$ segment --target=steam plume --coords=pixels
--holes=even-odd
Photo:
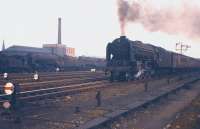
[[[134,1],[130,2],[123,0],[118,0],[118,11],[119,19],[121,27],[121,32],[124,36],[125,32],[124,29],[127,22],[139,23],[143,25],[145,29],[152,32],[159,31],[164,32],[170,34],[182,35],[193,39],[200,39],[200,6],[192,4],[191,4],[193,0],[188,1],[184,0],[182,0],[180,4],[176,6],[165,6],[161,8],[157,7],[150,3],[154,0],[146,0]]]
[[[122,0],[118,0],[118,6],[119,4],[118,12],[120,24],[121,31],[121,35],[125,35],[125,32],[126,18],[129,11],[129,4],[126,2]]]

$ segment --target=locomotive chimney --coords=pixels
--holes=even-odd
[[[127,37],[123,35],[124,36],[120,36],[120,39],[125,39]]]
[[[61,18],[59,16],[58,21],[58,44],[61,44]]]

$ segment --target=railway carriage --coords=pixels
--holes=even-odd
[[[112,43],[108,43],[106,50],[106,56],[107,66],[106,71],[110,71],[110,77],[111,81],[116,80],[125,80],[134,79],[140,77],[144,77],[151,76],[155,74],[160,74],[169,73],[175,71],[191,70],[200,68],[200,61],[196,59],[187,56],[172,52],[166,50],[160,47],[157,47],[149,44],[145,44],[140,41],[132,41],[125,37],[126,36],[122,36],[119,38],[115,39]]]

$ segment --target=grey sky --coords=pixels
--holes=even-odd
[[[57,18],[62,16],[62,43],[70,47],[75,47],[77,55],[84,55],[101,57],[105,57],[105,48],[107,43],[115,38],[119,37],[120,32],[117,14],[117,7],[116,0],[0,0],[1,5],[0,10],[0,41],[5,40],[6,47],[16,44],[19,45],[24,45],[37,47],[41,47],[43,43],[57,43]],[[161,46],[166,48],[170,50],[174,50],[175,43],[179,41],[185,42],[191,45],[193,47],[186,54],[191,56],[200,57],[200,54],[198,48],[200,48],[199,44],[193,42],[180,36],[176,36],[164,34],[160,32],[156,32],[152,33],[145,31],[143,27],[139,24],[129,24],[127,27],[127,36],[131,39],[135,40],[139,40]],[[2,45],[1,41],[0,45]]]

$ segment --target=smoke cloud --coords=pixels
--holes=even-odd
[[[126,18],[129,12],[129,6],[128,2],[126,2],[122,0],[118,0],[118,6],[119,4],[118,13],[119,18],[121,31],[121,35],[125,35],[125,26],[127,21],[125,20],[128,18]]]
[[[145,29],[146,29],[151,32],[161,31],[162,32],[175,35],[180,35],[185,36],[189,38],[196,39],[200,39],[200,7],[196,4],[191,4],[193,0],[187,1],[186,0],[182,0],[180,4],[179,5],[171,6],[155,6],[150,2],[154,0],[142,0],[138,1],[134,0],[135,1],[130,2],[123,0],[118,0],[118,12],[121,29],[121,34],[125,36],[125,26],[128,22],[139,23],[143,25]]]

